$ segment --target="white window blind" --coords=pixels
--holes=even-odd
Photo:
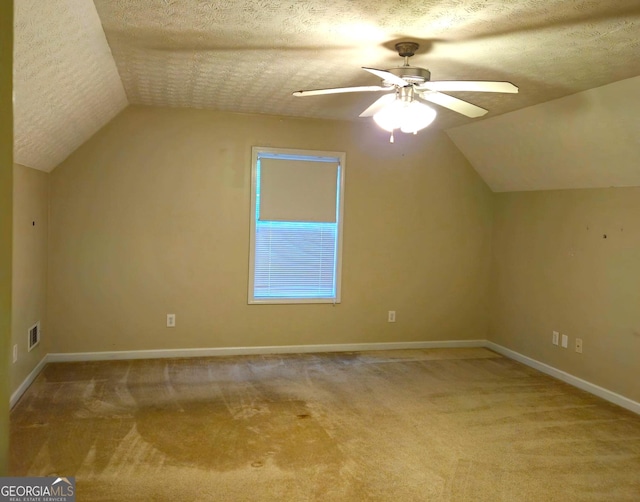
[[[285,303],[340,302],[340,288],[343,178],[344,174],[344,154],[254,148],[252,171],[252,209],[251,256],[249,298],[249,303]]]
[[[307,160],[275,159],[266,157],[259,159],[260,181],[260,221],[291,221],[330,222],[335,223],[337,218],[337,177],[339,166],[337,162],[326,162],[320,163]]]

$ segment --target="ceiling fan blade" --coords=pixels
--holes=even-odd
[[[509,82],[503,81],[428,81],[423,84],[416,86],[416,90],[447,91],[462,91],[485,92],[508,93],[518,93],[518,87]]]
[[[398,86],[404,87],[410,84],[394,74],[384,70],[375,69],[371,68],[363,67],[361,68],[371,73],[388,82]]]
[[[389,103],[393,102],[396,98],[396,94],[387,94],[382,96],[371,105],[358,116],[361,117],[367,117],[372,116]]]
[[[380,86],[361,86],[357,87],[329,88],[325,89],[303,90],[292,92],[293,96],[306,96],[321,95],[342,93],[359,92],[366,92],[387,91],[392,89],[392,88]]]
[[[474,118],[482,116],[489,112],[488,110],[451,96],[437,92],[426,92],[420,93],[420,97],[425,100],[455,111],[471,118]]]

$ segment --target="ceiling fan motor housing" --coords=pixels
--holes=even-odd
[[[423,68],[407,66],[403,66],[385,70],[403,79],[411,84],[421,84],[430,80],[430,74],[429,70]]]

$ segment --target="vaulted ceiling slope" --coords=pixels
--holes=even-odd
[[[228,111],[358,121],[358,114],[377,98],[369,93],[295,98],[290,92],[301,89],[379,84],[378,78],[361,70],[362,66],[390,68],[403,62],[392,49],[395,41],[410,39],[422,45],[410,63],[430,69],[434,80],[509,80],[520,87],[520,94],[451,93],[490,110],[491,117],[640,75],[640,2],[636,0],[406,0],[402,2],[383,0],[234,0],[80,0],[16,0],[15,112],[16,162],[49,171],[129,103],[156,106],[209,108]],[[472,120],[440,107],[433,127],[446,129],[467,124]]]
[[[494,192],[560,189],[640,186],[640,80],[639,76],[485,120],[450,129],[446,132]]]
[[[90,0],[15,0],[14,87],[14,161],[26,166],[46,171],[50,171],[127,105],[127,99],[114,61],[112,57],[94,5]]]

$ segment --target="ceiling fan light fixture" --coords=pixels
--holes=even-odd
[[[417,101],[413,101],[405,107],[402,122],[400,128],[403,133],[415,133],[429,126],[436,119],[436,111],[432,108],[424,104]]]
[[[378,126],[387,131],[392,132],[396,129],[400,129],[404,133],[414,133],[427,127],[433,122],[436,116],[436,111],[432,108],[415,100],[408,102],[400,99],[396,99],[384,107],[373,116],[374,120]]]
[[[401,122],[403,114],[403,110],[405,103],[398,99],[397,99],[384,106],[381,110],[374,114],[373,118],[377,125],[388,132],[392,132],[401,127]]]

